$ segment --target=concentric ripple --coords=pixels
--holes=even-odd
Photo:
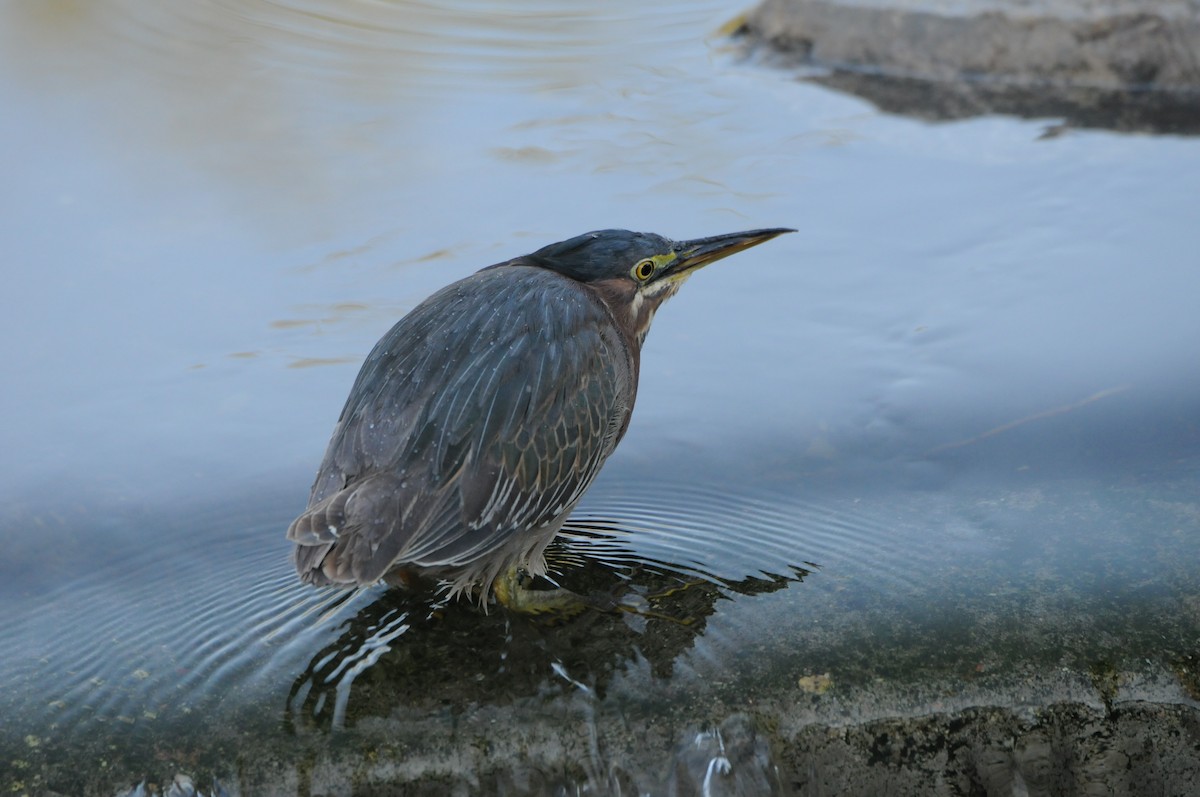
[[[358,592],[309,591],[297,583],[282,542],[279,521],[256,518],[243,511],[236,514],[209,513],[195,517],[196,529],[160,538],[161,546],[131,546],[8,615],[0,630],[11,652],[0,671],[10,715],[28,720],[48,713],[53,723],[70,728],[87,727],[91,721],[155,725],[201,710],[231,687],[252,693],[260,687],[256,677],[286,664],[293,643],[326,627],[340,612],[351,611],[364,597]]]
[[[318,591],[297,583],[282,533],[288,517],[275,509],[227,508],[184,512],[187,520],[167,523],[157,546],[130,545],[54,590],[27,602],[3,621],[0,634],[19,655],[8,657],[0,671],[10,716],[45,717],[61,727],[86,727],[92,722],[117,722],[153,729],[218,704],[232,693],[242,705],[269,698],[274,712],[286,702],[278,696],[305,666],[332,689],[334,725],[342,722],[351,682],[395,644],[402,644],[407,622],[404,612],[384,613],[352,651],[336,653],[328,673],[312,656],[331,645],[347,621],[376,600],[384,588],[359,591]],[[738,585],[776,585],[808,575],[858,578],[877,589],[908,590],[934,557],[932,546],[916,544],[917,534],[930,535],[929,512],[897,511],[894,501],[865,506],[852,500],[815,502],[782,492],[737,493],[711,485],[624,482],[617,478],[596,486],[564,530],[568,544],[561,549],[586,568],[588,560],[618,570],[635,568],[671,575],[675,582],[698,579],[713,584],[729,597],[752,596],[763,589]]]
[[[818,500],[787,492],[748,491],[739,484],[739,492],[713,485],[624,482],[606,485],[588,494],[565,528],[567,532],[579,526],[616,529],[628,536],[628,544],[641,556],[734,580],[755,573],[786,573],[790,567],[834,567],[840,571],[869,572],[879,585],[891,589],[915,586],[922,571],[932,565],[935,553],[926,545],[915,544],[914,535],[930,536],[927,510],[898,508],[893,500],[868,504],[855,499]]]

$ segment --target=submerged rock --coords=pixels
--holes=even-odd
[[[1136,3],[1119,0],[916,0],[765,0],[744,18],[738,32],[750,43],[763,45],[792,62],[818,67],[824,71],[808,79],[865,97],[884,110],[940,119],[1007,112],[1027,117],[1060,116],[1077,125],[1180,133],[1200,131],[1200,1],[1188,0]]]

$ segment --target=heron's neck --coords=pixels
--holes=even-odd
[[[612,315],[614,322],[630,345],[635,355],[639,353],[658,307],[677,291],[683,280],[663,282],[643,287],[635,286],[630,280],[622,278],[596,281],[587,284]]]
[[[677,292],[683,281],[683,279],[670,281],[655,283],[635,291],[626,308],[629,325],[640,347],[647,335],[656,312],[663,303]]]

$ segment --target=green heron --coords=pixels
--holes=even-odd
[[[435,293],[406,315],[377,343],[364,362],[341,413],[311,491],[307,509],[291,524],[286,536],[296,544],[295,564],[302,581],[316,585],[369,585],[387,576],[389,581],[429,577],[447,583],[451,596],[477,589],[482,603],[493,590],[501,602],[520,609],[514,574],[540,575],[546,570],[542,554],[626,432],[636,398],[642,345],[656,311],[697,268],[793,230],[770,228],[677,242],[655,234],[615,230],[590,232],[486,268]]]

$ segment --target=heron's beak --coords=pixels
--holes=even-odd
[[[701,267],[784,234],[797,231],[789,228],[768,228],[720,235],[687,241],[678,242],[675,247],[677,258],[668,268],[663,276],[681,277]]]

